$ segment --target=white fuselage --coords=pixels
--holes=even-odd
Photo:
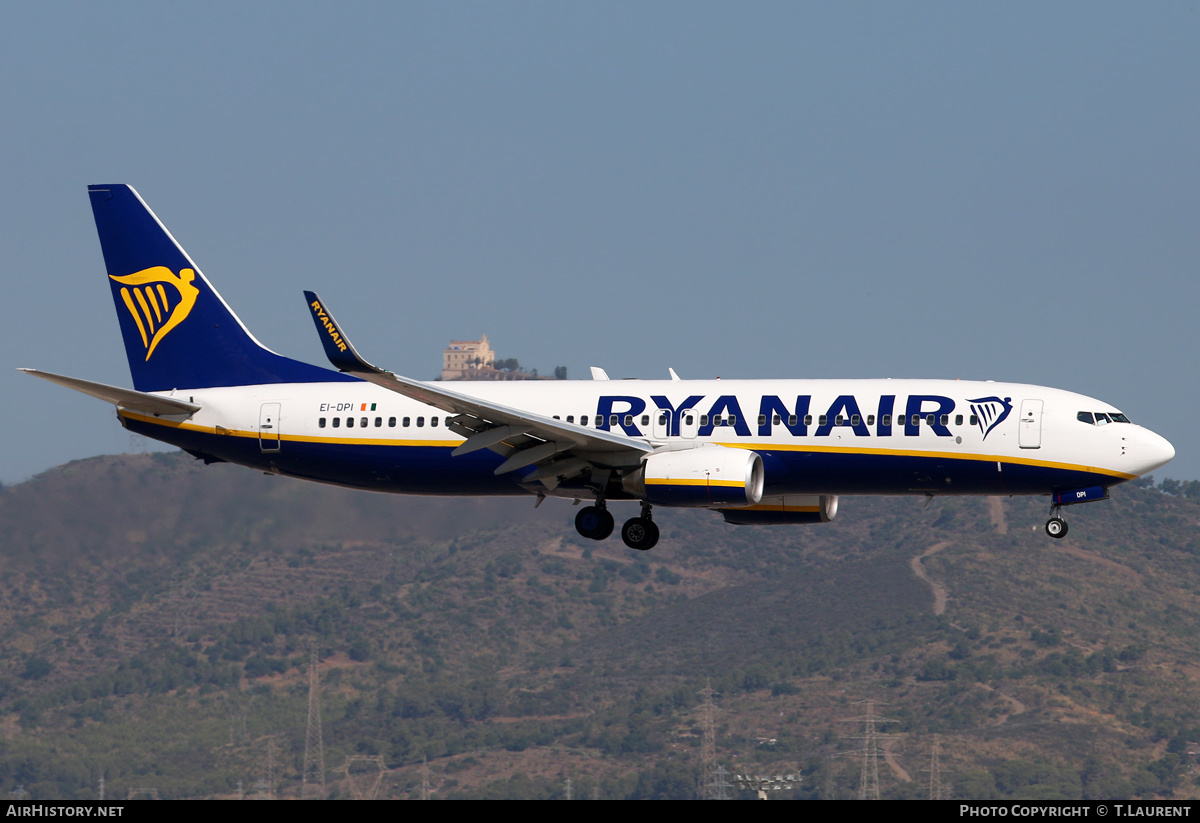
[[[1152,431],[1126,421],[1110,404],[1071,392],[1024,384],[939,380],[883,379],[875,380],[772,380],[460,382],[442,385],[460,393],[546,417],[647,442],[661,450],[710,444],[755,451],[765,456],[767,494],[1039,494],[1086,485],[1110,486],[1154,470],[1174,456],[1170,443]],[[531,490],[516,477],[494,478],[487,468],[501,459],[489,453],[453,458],[449,452],[465,439],[447,428],[447,413],[366,382],[336,382],[180,390],[162,395],[192,400],[203,407],[189,421],[176,423],[121,411],[128,425],[146,434],[220,459],[344,485],[417,493],[508,494]]]

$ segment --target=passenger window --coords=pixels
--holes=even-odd
[[[758,417],[758,426],[766,426],[766,415],[760,414]],[[778,423],[778,419],[776,416],[776,423]]]
[[[794,427],[796,426],[797,422],[797,415],[790,415],[788,418],[788,425]],[[806,425],[807,423],[807,417],[806,419]]]
[[[643,415],[641,419],[641,424],[643,427],[649,425],[649,415]]]
[[[580,419],[580,424],[583,426],[587,426],[589,422],[589,415],[583,415]]]
[[[416,417],[416,427],[424,427],[425,418],[422,416]]]
[[[804,420],[804,424],[806,427],[812,425],[813,420],[812,415],[805,415]]]
[[[368,427],[369,423],[368,418],[364,417],[360,419],[360,427],[364,428]]]
[[[658,422],[658,425],[662,426],[666,426],[668,419],[668,415],[664,414],[660,414]]]
[[[728,415],[726,421],[725,425],[736,426],[737,422],[737,415]]]
[[[1094,425],[1094,420],[1091,412],[1081,411],[1077,413],[1077,420],[1090,425]]]
[[[322,417],[323,418],[319,418],[318,424],[319,428],[325,428],[326,426],[326,418]]]
[[[886,427],[890,427],[892,423],[891,415],[889,414],[882,415],[881,424]]]
[[[552,419],[559,420],[561,419],[559,415],[554,415]]]
[[[340,427],[340,418],[333,418],[332,421],[332,425],[335,429],[336,428]]]
[[[869,426],[874,425],[875,421],[875,416],[873,415],[868,415],[867,420],[867,425]]]
[[[963,415],[959,414],[955,418],[955,425],[960,427],[963,423]]]
[[[921,418],[919,414],[913,414],[911,417],[911,426],[919,426]]]
[[[708,425],[708,415],[701,414],[700,417],[700,423],[699,425],[703,427]],[[713,425],[718,425],[715,421]]]
[[[773,425],[781,425],[781,419],[780,415],[776,414],[773,417]]]
[[[350,428],[354,427],[354,418],[352,417],[348,417],[346,421],[346,425],[349,429]]]
[[[388,426],[393,428],[396,427],[397,422],[397,418],[393,417],[389,417],[388,422]]]
[[[574,416],[572,415],[568,415],[566,419],[567,423],[574,423]]]
[[[931,413],[926,415],[926,424],[929,426],[933,426],[935,422],[935,415]]]
[[[945,414],[940,416],[940,425],[944,426],[948,425],[949,421],[949,415]]]
[[[855,427],[859,426],[861,423],[861,418],[859,414],[855,414],[851,416],[851,425]]]
[[[819,426],[827,426],[827,415],[819,415]]]
[[[694,416],[691,414],[687,414],[684,419],[684,425],[692,426],[694,421]]]
[[[627,414],[624,418],[624,426],[632,426],[633,422],[632,415]]]
[[[835,425],[840,426],[844,425],[845,419],[841,414],[835,416]]]
[[[382,419],[381,417],[377,417],[376,419],[375,417],[375,424],[374,422],[375,427],[382,427]]]
[[[431,427],[437,427],[438,425],[439,418],[437,417],[431,417],[431,421],[430,423]]]
[[[402,426],[405,427],[409,427],[411,423],[411,418],[409,417],[404,417],[402,422]]]
[[[972,414],[969,419],[970,425],[974,426],[978,425],[979,419],[977,415]]]

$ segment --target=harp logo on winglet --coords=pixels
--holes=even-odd
[[[140,333],[143,344],[147,348],[146,358],[147,362],[160,342],[188,316],[195,304],[199,291],[192,283],[195,277],[194,269],[187,268],[181,269],[178,276],[165,266],[156,266],[124,276],[110,275],[110,279],[122,284],[120,295]]]

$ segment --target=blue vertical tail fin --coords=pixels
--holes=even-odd
[[[186,388],[345,380],[347,376],[275,354],[255,339],[131,186],[121,184],[89,186],[89,194],[135,389],[147,392]]]

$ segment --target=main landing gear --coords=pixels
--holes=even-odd
[[[578,512],[575,519],[575,526],[581,536],[595,540],[602,540],[610,536],[614,528],[614,517],[609,513],[603,500],[598,500],[597,505],[585,507]]]
[[[642,503],[641,516],[629,519],[622,527],[622,539],[628,547],[641,551],[646,551],[654,547],[659,539],[659,530],[656,524],[651,520],[651,506],[647,503]]]
[[[583,537],[595,540],[604,540],[612,534],[615,524],[614,518],[607,508],[603,498],[598,498],[595,505],[585,507],[578,512],[575,519],[575,525],[578,532]],[[651,506],[643,502],[641,515],[626,521],[621,530],[622,539],[628,547],[642,552],[654,547],[659,539],[659,530],[651,517]]]

